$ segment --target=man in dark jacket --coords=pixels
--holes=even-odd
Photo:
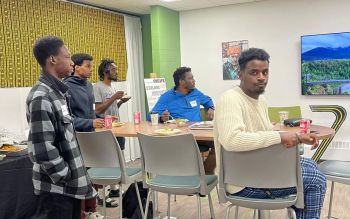
[[[60,38],[52,36],[48,36],[40,39],[35,43],[33,50],[34,55],[42,70],[39,81],[33,87],[29,93],[26,102],[26,111],[28,124],[30,129],[28,137],[28,149],[29,155],[33,163],[33,178],[34,192],[38,197],[38,204],[35,206],[36,210],[36,215],[32,218],[69,219],[80,219],[80,199],[92,199],[96,194],[93,188],[85,167],[82,158],[74,133],[72,118],[67,100],[67,95],[68,87],[61,82],[62,78],[69,76],[73,69],[73,63],[68,50]]]
[[[73,69],[74,69],[72,75],[66,78],[64,82],[69,88],[69,95],[70,105],[73,116],[73,121],[76,131],[87,132],[93,131],[97,128],[100,128],[104,127],[104,119],[96,118],[96,114],[94,109],[95,103],[92,84],[86,79],[91,78],[92,72],[93,63],[93,58],[90,54],[78,53],[80,54],[75,54],[71,57],[74,64]],[[96,199],[92,199],[87,201],[86,199],[84,209],[82,209],[86,211],[87,216],[92,216],[97,219],[102,216],[97,213],[92,213],[96,211]],[[113,199],[107,198],[106,202],[106,206],[111,207],[117,207],[118,205]],[[98,197],[100,205],[103,200]]]
[[[77,131],[87,132],[92,131],[96,128],[102,128],[104,125],[104,120],[96,117],[94,109],[95,101],[93,93],[93,88],[91,83],[87,79],[91,77],[92,71],[92,63],[93,59],[91,55],[85,54],[75,54],[71,57],[74,64],[74,71],[72,75],[64,80],[64,82],[69,88],[69,96],[71,110],[74,117],[73,120],[74,126]]]

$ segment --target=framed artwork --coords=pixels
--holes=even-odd
[[[248,40],[240,40],[242,41],[237,41],[223,42],[222,45],[222,53],[223,73],[223,80],[237,80],[238,78],[239,67],[238,62],[238,58],[242,51],[248,49]]]

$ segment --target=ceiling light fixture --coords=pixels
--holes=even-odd
[[[181,1],[179,0],[161,0],[160,1],[166,2],[170,2]]]

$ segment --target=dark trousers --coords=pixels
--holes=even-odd
[[[215,170],[216,166],[216,160],[215,149],[214,142],[212,141],[197,140],[198,147],[199,146],[204,146],[208,148],[210,148],[210,150],[209,154],[207,158],[204,162],[204,166],[205,172],[207,175],[214,175]]]
[[[66,196],[59,194],[46,192],[39,195],[38,201],[36,206],[36,210],[35,215],[31,219],[80,219],[81,215],[81,200]]]
[[[120,146],[121,150],[124,150],[125,148],[125,138],[123,137],[116,137],[117,140]]]

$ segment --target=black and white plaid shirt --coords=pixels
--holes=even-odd
[[[27,98],[26,103],[27,107],[26,112],[30,130],[28,138],[28,147],[30,157],[33,163],[33,181],[35,194],[39,194],[43,192],[48,192],[61,194],[79,199],[88,199],[94,197],[96,193],[92,186],[90,178],[88,177],[74,133],[71,114],[66,99],[68,87],[52,76],[47,73],[42,73],[40,79],[31,90]]]

